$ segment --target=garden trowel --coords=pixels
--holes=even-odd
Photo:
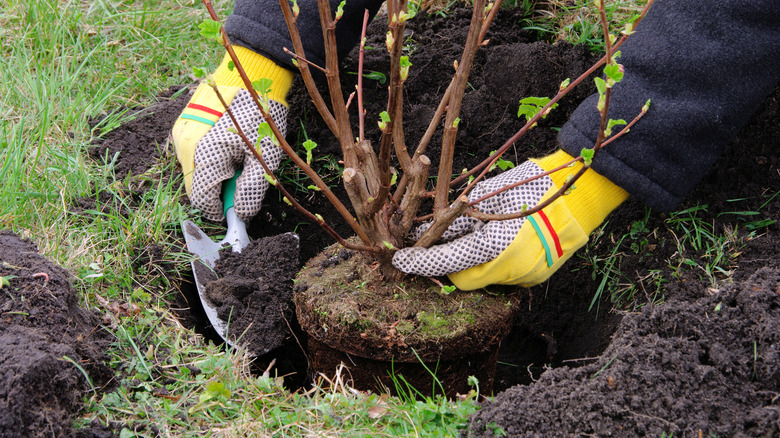
[[[189,220],[183,220],[182,227],[186,244],[189,251],[197,257],[191,261],[194,280],[197,288],[199,297],[209,321],[220,337],[231,346],[235,347],[234,343],[227,339],[227,322],[219,318],[217,311],[217,307],[206,294],[205,284],[209,279],[216,278],[214,271],[215,264],[219,257],[219,251],[230,245],[233,252],[239,252],[249,244],[250,240],[246,230],[246,224],[236,215],[234,205],[234,198],[236,186],[236,180],[240,174],[240,169],[231,179],[224,182],[222,189],[222,197],[227,224],[227,231],[223,241],[215,242],[207,235],[193,222]]]

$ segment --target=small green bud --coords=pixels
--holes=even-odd
[[[285,196],[284,198],[283,196],[283,202],[288,205],[291,206],[292,206],[292,202]]]
[[[264,173],[265,180],[266,179],[269,183],[270,185],[275,186],[277,185],[278,181],[272,176],[266,173]]]
[[[292,11],[295,18],[297,18],[300,12],[300,8],[297,2],[297,0],[293,0]]]
[[[340,20],[344,13],[344,6],[346,2],[346,0],[342,0],[340,4],[338,5],[337,10],[335,16],[335,20],[336,22]]]
[[[595,151],[591,148],[583,148],[580,153],[580,154],[583,158],[584,163],[586,166],[590,166],[592,162],[592,160],[595,154]]]

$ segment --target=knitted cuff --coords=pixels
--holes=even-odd
[[[592,169],[588,169],[583,174],[574,184],[572,190],[563,197],[571,213],[586,233],[590,233],[603,222],[607,215],[629,197],[628,192],[613,183],[603,176],[597,173]],[[560,150],[552,154],[538,159],[533,159],[543,170],[548,171],[575,159],[564,151]],[[558,187],[564,186],[568,177],[576,174],[584,165],[580,162],[576,162],[571,166],[550,174],[553,183]]]
[[[232,46],[250,81],[254,81],[263,78],[271,79],[273,81],[269,95],[270,99],[281,103],[287,107],[286,96],[291,86],[294,75],[290,70],[280,67],[272,61],[246,48],[239,46]],[[232,86],[246,88],[236,68],[231,71],[227,66],[231,60],[230,55],[226,54],[222,62],[213,75],[216,84],[220,86]]]

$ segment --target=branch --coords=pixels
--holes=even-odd
[[[583,156],[579,156],[551,170],[550,170],[514,183],[510,184],[469,202],[469,206],[472,207],[485,200],[503,192],[551,174],[569,167],[574,163],[583,161]],[[631,127],[646,114],[649,106],[645,105],[637,116],[621,130],[614,135],[605,140],[601,145],[602,148],[617,139],[621,137],[630,130]],[[516,216],[518,217],[522,217],[526,215]]]
[[[333,133],[341,145],[345,167],[357,167],[357,159],[353,150],[354,140],[348,112],[345,103],[340,81],[338,56],[335,33],[336,20],[334,20],[331,10],[329,0],[317,0],[324,43],[326,62],[326,77],[336,129]]]
[[[473,62],[476,50],[479,46],[479,38],[485,10],[485,0],[475,0],[469,31],[463,53],[453,83],[453,90],[449,99],[442,143],[442,148],[434,200],[434,216],[437,211],[449,208],[448,196],[453,165],[455,143],[457,132],[457,121],[465,88],[468,82],[468,78]]]
[[[309,61],[302,63],[296,63],[308,92],[318,112],[332,132],[336,132],[337,126],[335,118],[328,108],[317,87],[309,67]],[[299,58],[305,59],[305,54],[301,38],[296,24],[297,18],[297,13],[292,10],[288,0],[279,0],[286,24],[288,28],[295,52]]]
[[[327,71],[322,67],[312,62],[307,60],[306,58],[295,53],[289,50],[287,47],[283,47],[283,51],[291,56],[295,58],[296,61],[301,61],[312,67],[313,67],[319,70],[323,73]]]
[[[364,56],[366,39],[367,27],[369,19],[369,12],[367,8],[364,12],[364,14],[359,51],[357,86],[357,98],[359,125],[359,140],[362,141],[365,139],[365,132],[364,128],[365,116],[366,113],[363,107],[363,82],[364,60]],[[380,163],[383,161],[380,157]]]

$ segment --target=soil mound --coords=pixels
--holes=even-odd
[[[687,285],[699,298],[692,301],[674,299],[660,306],[648,306],[641,313],[625,315],[613,342],[596,362],[579,368],[562,367],[546,372],[532,384],[510,388],[476,414],[471,421],[470,437],[494,437],[495,427],[500,427],[510,436],[664,436],[751,436],[778,436],[780,432],[780,407],[776,403],[780,381],[780,269],[762,267],[746,281],[719,293],[711,293],[699,285]]]
[[[5,280],[0,297],[0,405],[0,430],[5,437],[69,436],[74,432],[71,424],[81,405],[82,397],[94,389],[106,385],[114,375],[104,363],[103,353],[109,342],[108,333],[99,328],[99,318],[78,305],[78,299],[68,282],[68,272],[39,255],[34,244],[18,238],[13,232],[2,230],[0,236],[0,274]],[[78,367],[82,367],[92,381],[87,380]]]

